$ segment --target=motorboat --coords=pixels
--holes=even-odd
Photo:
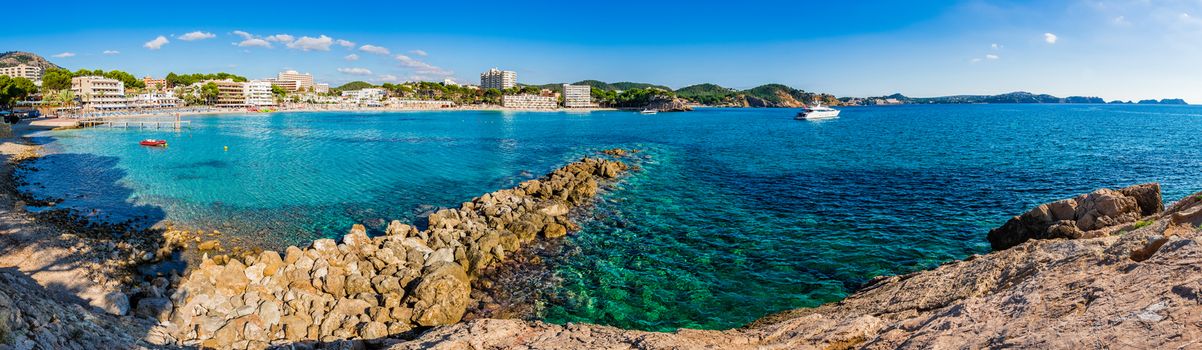
[[[139,142],[140,145],[144,146],[159,147],[163,147],[167,146],[167,140],[146,139]]]
[[[813,106],[804,107],[804,109],[796,115],[795,120],[816,120],[837,118],[841,111],[829,107],[823,106],[819,103],[817,103]]]
[[[641,111],[638,113],[645,115],[652,115],[657,114],[658,111],[653,109],[645,109]]]

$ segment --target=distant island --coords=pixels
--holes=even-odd
[[[1021,91],[995,95],[962,95],[922,98],[909,97],[899,93],[887,96],[860,98],[849,97],[839,98],[843,105],[884,105],[907,104],[1012,104],[1016,103],[1039,104],[1104,104],[1108,102],[1099,97],[1071,96],[1062,98],[1046,94],[1036,94]],[[1183,105],[1188,104],[1182,99],[1166,99],[1158,100],[1151,99],[1138,101],[1138,104],[1156,104]],[[1132,102],[1112,101],[1108,103],[1119,104],[1132,104]]]

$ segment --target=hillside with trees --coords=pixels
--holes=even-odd
[[[831,105],[838,105],[840,101],[832,95],[828,94],[813,93],[797,89],[781,84],[767,84],[741,91],[708,83],[689,86],[675,91],[677,95],[692,102],[712,106],[745,107],[797,107],[817,101]]]
[[[337,87],[335,89],[339,91],[345,91],[360,90],[366,88],[373,88],[377,86],[367,82],[361,81],[354,81],[347,83]]]
[[[715,84],[706,83],[688,86],[675,91],[678,96],[693,102],[705,105],[717,105],[730,104],[734,103],[734,97],[738,92],[737,90],[723,87]]]
[[[145,88],[145,84],[142,80],[127,72],[116,70],[109,71],[81,69],[73,72],[64,69],[54,68],[45,71],[42,77],[43,83],[42,87],[47,90],[65,90],[71,88],[71,79],[75,77],[88,76],[99,76],[114,79],[121,81],[126,89],[138,89]]]
[[[177,74],[171,71],[164,79],[167,83],[169,87],[178,87],[190,85],[201,81],[210,80],[222,80],[229,79],[238,82],[245,82],[249,80],[242,76],[224,72],[204,74],[206,73],[181,74]]]

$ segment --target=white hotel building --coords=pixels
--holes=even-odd
[[[523,94],[519,95],[506,95],[502,96],[502,106],[506,108],[527,109],[554,109],[558,107],[558,102],[556,96],[544,96],[529,94]]]
[[[480,86],[484,89],[494,88],[502,90],[514,87],[517,83],[516,78],[516,72],[512,71],[502,71],[495,68],[490,69],[490,70],[480,74]]]
[[[386,90],[382,88],[366,88],[358,90],[343,91],[341,95],[343,97],[352,100],[357,103],[364,103],[376,105],[387,96]]]
[[[272,86],[271,82],[259,80],[253,80],[248,82],[243,83],[243,93],[245,97],[245,104],[249,106],[269,106],[275,104],[274,97],[272,93]]]
[[[106,109],[123,108],[127,107],[127,101],[123,84],[120,80],[96,76],[72,77],[71,84],[71,90],[83,102],[84,106],[97,109]]]
[[[579,85],[563,84],[563,92],[564,108],[586,108],[597,107],[592,103],[591,96],[591,86],[587,85]]]

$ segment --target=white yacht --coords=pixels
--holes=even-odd
[[[657,114],[658,111],[653,109],[645,109],[641,111],[640,110],[640,114],[647,115],[652,115]]]
[[[819,103],[815,103],[815,105],[811,107],[806,107],[796,115],[795,120],[813,120],[837,118],[840,112],[839,110],[838,110],[823,106]]]

